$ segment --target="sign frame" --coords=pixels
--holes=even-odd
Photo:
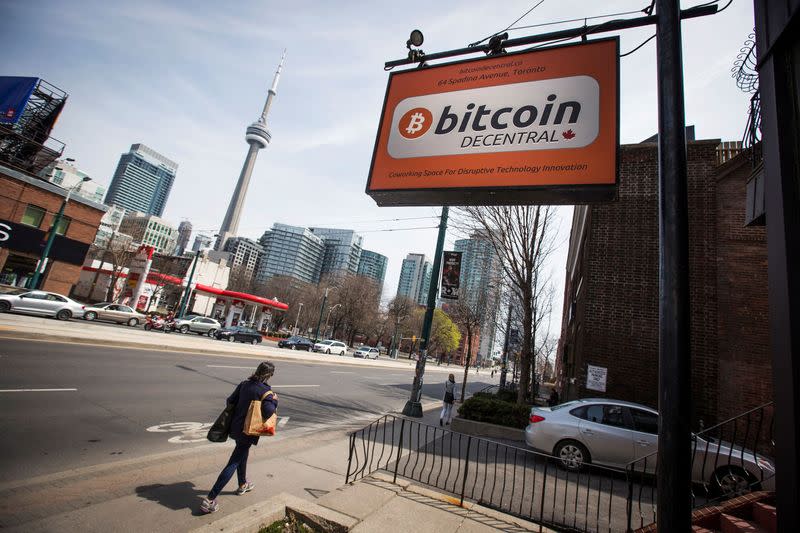
[[[408,69],[390,73],[386,88],[365,191],[380,206],[513,205],[546,204],[558,205],[595,203],[613,201],[616,197],[619,184],[620,144],[620,75],[619,36],[595,39],[584,43],[574,43],[538,48],[536,53],[611,42],[615,49],[615,90],[616,113],[614,119],[615,132],[614,145],[614,184],[600,184],[502,186],[407,188],[373,188],[373,176],[383,135],[387,137],[382,149],[387,150],[389,135],[384,130],[387,120],[386,115],[390,92],[394,78],[420,69]],[[490,59],[507,59],[533,53],[529,50],[481,58],[473,58],[421,67],[428,70],[470,63],[480,64]]]

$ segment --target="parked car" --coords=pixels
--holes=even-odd
[[[262,342],[262,335],[257,331],[255,329],[241,326],[236,326],[232,327],[218,329],[214,336],[219,340],[226,340],[230,342],[240,342],[249,343],[255,345]]]
[[[128,306],[119,304],[103,302],[95,305],[85,307],[83,318],[88,321],[99,320],[103,320],[126,324],[132,327],[145,322],[147,317]]]
[[[35,290],[33,291],[22,291],[16,294],[12,293],[0,295],[0,312],[17,312],[43,316],[52,316],[60,320],[68,320],[72,318],[81,318],[84,314],[84,305],[59,294]]]
[[[284,339],[278,342],[278,348],[288,348],[294,350],[302,350],[311,351],[314,345],[314,344],[310,339],[300,336],[294,336]]]
[[[331,340],[325,340],[314,344],[313,348],[312,348],[314,352],[321,352],[327,354],[332,354],[345,355],[347,351],[347,347],[345,343],[339,341]]]
[[[354,352],[354,357],[361,358],[369,359],[370,358],[374,359],[378,359],[380,352],[378,348],[367,346],[366,345],[361,347]]]
[[[530,447],[558,458],[560,465],[569,471],[578,471],[589,463],[624,469],[629,463],[657,452],[658,439],[658,412],[646,406],[634,403],[602,398],[577,400],[546,408],[531,408],[530,422],[525,431],[526,442]],[[708,484],[713,492],[720,494],[737,492],[757,484],[769,491],[774,485],[774,464],[765,457],[726,442],[694,435],[692,470],[693,482]],[[646,473],[655,473],[656,460],[652,460],[646,467]]]
[[[214,337],[217,330],[218,330],[222,327],[220,323],[213,319],[197,315],[187,315],[182,318],[175,320],[174,327],[178,332],[185,333],[192,332],[201,335],[207,335],[210,337]]]

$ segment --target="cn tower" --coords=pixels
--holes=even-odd
[[[249,149],[235,189],[231,199],[216,242],[215,250],[222,251],[228,238],[236,236],[243,206],[250,179],[259,150],[267,147],[271,139],[271,135],[266,125],[267,116],[273,99],[277,93],[277,88],[285,57],[285,49],[274,77],[272,85],[269,90],[263,110],[259,118],[246,129],[246,141],[249,145]]]

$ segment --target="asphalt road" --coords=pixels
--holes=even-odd
[[[206,428],[224,407],[224,400],[241,380],[245,379],[255,366],[252,357],[220,356],[139,349],[109,348],[84,344],[42,342],[4,339],[0,347],[0,476],[7,481],[170,451],[178,447],[204,446]],[[388,411],[401,409],[409,395],[414,370],[348,367],[308,362],[275,361],[276,373],[270,383],[279,395],[280,433],[313,439],[313,432],[336,427],[354,419],[371,420]],[[439,399],[442,394],[444,374],[432,373],[423,390],[423,402]],[[469,393],[495,382],[487,374],[470,374]]]

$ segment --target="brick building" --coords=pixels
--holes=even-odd
[[[558,349],[557,378],[564,399],[604,396],[633,401],[657,407],[659,319],[658,173],[657,144],[651,143],[621,146],[619,194],[616,202],[575,207],[568,256],[561,338]],[[693,425],[714,423],[771,400],[771,361],[768,338],[767,253],[765,227],[745,227],[746,183],[753,169],[746,153],[730,158],[730,151],[723,152],[717,139],[688,142],[690,324],[692,369]],[[604,392],[601,385],[587,388],[587,372],[590,365],[607,378]]]
[[[33,274],[44,247],[55,216],[67,194],[67,190],[29,174],[0,165],[0,284],[24,286]],[[76,195],[71,197],[65,208],[64,215],[56,230],[57,234],[49,255],[49,259],[40,284],[41,289],[67,295],[78,280],[87,251],[93,241],[106,207],[100,204]]]

